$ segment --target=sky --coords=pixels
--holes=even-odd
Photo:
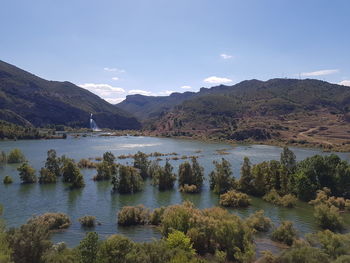
[[[45,79],[72,82],[93,92],[111,103],[118,103],[131,94],[164,96],[174,92],[197,91],[202,87],[209,87],[221,84],[231,85],[247,79],[267,80],[273,78],[314,78],[350,86],[350,1],[345,0],[155,0],[23,0],[0,0],[0,60],[13,64]]]

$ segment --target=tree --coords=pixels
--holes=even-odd
[[[13,252],[12,255],[14,262],[19,263],[44,263],[42,256],[47,250],[51,248],[52,244],[50,240],[49,241],[50,235],[47,225],[33,222],[22,225],[19,229],[10,229],[8,233],[8,238],[10,246]]]
[[[78,248],[80,255],[81,259],[81,263],[97,263],[97,255],[99,246],[98,239],[98,234],[95,232],[88,232],[85,236],[83,240],[81,240],[79,245]]]
[[[134,250],[135,245],[132,241],[125,237],[117,234],[111,236],[101,243],[101,244],[98,251],[97,258],[97,262],[100,263],[127,263],[127,255],[132,252],[133,248]]]
[[[7,158],[7,162],[10,163],[21,163],[25,161],[25,157],[21,151],[22,150],[20,150],[16,148],[17,149],[13,149],[8,155]]]
[[[136,168],[140,170],[140,174],[143,179],[146,179],[148,176],[149,178],[149,167],[151,162],[149,161],[148,160],[147,156],[145,153],[138,151],[134,156],[134,168]]]
[[[168,160],[166,160],[166,163],[164,167],[160,167],[158,164],[158,167],[154,169],[152,179],[153,179],[153,183],[154,185],[158,185],[158,189],[162,191],[165,190],[172,189],[174,185],[175,179],[176,181],[176,176],[173,172],[173,168],[171,164],[170,164]]]
[[[129,166],[119,165],[116,175],[113,176],[112,179],[113,190],[123,194],[128,193],[133,193],[137,192],[141,190],[143,185],[142,178],[138,170],[133,167]]]
[[[254,180],[251,170],[251,165],[250,161],[248,157],[244,157],[243,166],[242,164],[241,171],[241,176],[239,182],[239,189],[243,192],[247,193],[251,193],[253,189],[253,178]]]
[[[287,147],[285,146],[282,151],[280,157],[280,163],[284,166],[285,166],[289,175],[293,174],[295,171],[297,163],[296,161],[296,157],[293,151],[292,151]]]
[[[49,169],[45,168],[41,168],[40,173],[39,179],[39,183],[56,183],[57,179],[55,174],[50,171]]]
[[[20,178],[23,184],[24,183],[35,183],[37,180],[35,173],[35,169],[31,167],[28,163],[29,162],[25,162],[18,168],[17,169],[19,172]]]
[[[85,186],[83,175],[80,173],[80,169],[77,166],[74,161],[70,159],[66,159],[64,163],[62,175],[63,175],[63,182],[70,183],[72,188],[80,188],[84,186]]]
[[[201,189],[203,183],[204,177],[204,170],[202,166],[200,166],[196,158],[192,158],[192,165],[188,162],[187,161],[183,163],[179,166],[179,184],[180,190],[182,189],[186,189],[186,187],[190,187],[189,190],[193,185],[195,188],[195,192],[199,192]]]
[[[220,163],[216,161],[213,162],[215,166],[215,170],[211,172],[209,176],[210,178],[210,188],[217,194],[222,194],[228,191],[232,188],[233,188],[235,184],[235,180],[233,176],[232,175],[231,165],[226,159],[222,158],[221,163]]]
[[[109,180],[113,177],[112,176],[116,174],[116,170],[117,170],[116,166],[114,163],[110,164],[110,162],[103,160],[102,163],[98,163],[96,166],[97,170],[97,174],[94,178],[94,180],[98,181],[105,180]]]
[[[45,165],[45,168],[51,173],[56,176],[60,176],[61,175],[60,172],[59,158],[58,158],[55,150],[54,149],[50,149],[47,153],[47,157]]]
[[[9,246],[8,240],[7,239],[7,235],[5,231],[5,225],[2,219],[0,219],[0,262],[3,263],[12,263],[11,258],[11,252],[12,252]],[[2,216],[3,209],[1,205],[0,206],[0,216]]]
[[[0,154],[0,166],[1,166],[7,163],[7,157],[5,152],[3,151],[1,151]]]
[[[107,163],[107,164],[111,166],[113,165],[116,158],[115,157],[113,154],[114,153],[109,152],[105,152],[103,155],[103,161]]]

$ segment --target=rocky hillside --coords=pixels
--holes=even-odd
[[[156,134],[169,135],[202,136],[221,139],[240,141],[248,140],[259,141],[274,140],[302,144],[309,143],[327,145],[350,145],[350,88],[317,80],[308,79],[304,80],[288,79],[272,79],[268,81],[248,80],[232,86],[220,86],[209,89],[203,89],[197,94],[177,105],[173,109],[159,117],[158,122],[148,122],[147,128]]]
[[[51,124],[72,126],[73,127],[89,127],[89,121],[90,113],[94,113],[94,118],[99,126],[103,128],[124,129],[136,129],[140,128],[140,123],[130,114],[110,104],[96,95],[69,82],[47,81],[32,74],[0,60],[0,119],[17,124],[26,125],[31,125],[39,127]]]

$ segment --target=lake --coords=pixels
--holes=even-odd
[[[171,191],[160,192],[146,180],[143,192],[131,195],[111,194],[111,182],[96,182],[91,179],[96,174],[95,170],[82,170],[86,185],[83,189],[75,190],[69,189],[67,185],[60,182],[56,184],[46,185],[35,184],[29,185],[21,185],[17,170],[18,165],[10,165],[0,168],[0,202],[4,207],[4,216],[7,226],[11,227],[23,224],[33,215],[37,215],[48,212],[62,212],[68,214],[72,221],[72,225],[68,229],[54,234],[52,239],[56,242],[63,241],[72,246],[76,246],[88,230],[81,227],[78,218],[87,215],[94,215],[101,224],[93,229],[103,237],[117,233],[123,234],[136,241],[148,241],[161,236],[156,228],[148,226],[126,227],[119,227],[116,221],[117,213],[123,206],[143,204],[147,207],[152,208],[174,204],[189,200],[201,209],[218,205],[218,196],[212,193],[209,188],[208,174],[213,170],[213,160],[219,160],[223,157],[230,161],[235,177],[239,178],[240,168],[244,157],[248,156],[253,164],[267,160],[279,159],[282,149],[276,146],[254,145],[240,145],[234,146],[221,143],[212,143],[188,140],[165,138],[123,136],[119,137],[101,137],[93,135],[85,137],[74,138],[69,136],[66,140],[41,140],[7,141],[0,142],[0,149],[8,152],[15,147],[21,149],[32,166],[38,171],[44,166],[48,149],[55,149],[58,155],[66,155],[78,161],[82,158],[101,157],[105,151],[110,151],[116,156],[123,154],[133,154],[139,151],[147,153],[157,152],[166,153],[176,152],[180,155],[198,155],[200,164],[204,166],[206,178],[202,192],[198,194],[187,194],[179,192],[177,186]],[[299,202],[297,208],[293,209],[282,208],[269,204],[258,198],[252,198],[252,206],[244,209],[230,210],[244,217],[260,209],[264,209],[266,215],[272,219],[276,225],[282,220],[292,220],[301,234],[318,230],[313,215],[313,208],[305,203]],[[296,155],[298,160],[317,154],[330,154],[317,149],[291,148]],[[4,175],[9,175],[14,179],[14,183],[9,185],[2,184]],[[339,153],[340,158],[350,161],[350,153]],[[170,160],[175,169],[185,160]],[[346,214],[345,219],[347,231],[350,227],[350,216]],[[118,160],[118,162],[132,164],[132,159]],[[229,154],[219,155],[217,150],[223,150]]]

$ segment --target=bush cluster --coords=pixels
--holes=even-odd
[[[235,190],[231,190],[221,195],[220,196],[220,205],[227,207],[232,207],[236,208],[245,207],[249,206],[251,204],[251,200],[249,199],[248,195],[240,192],[238,192]]]

